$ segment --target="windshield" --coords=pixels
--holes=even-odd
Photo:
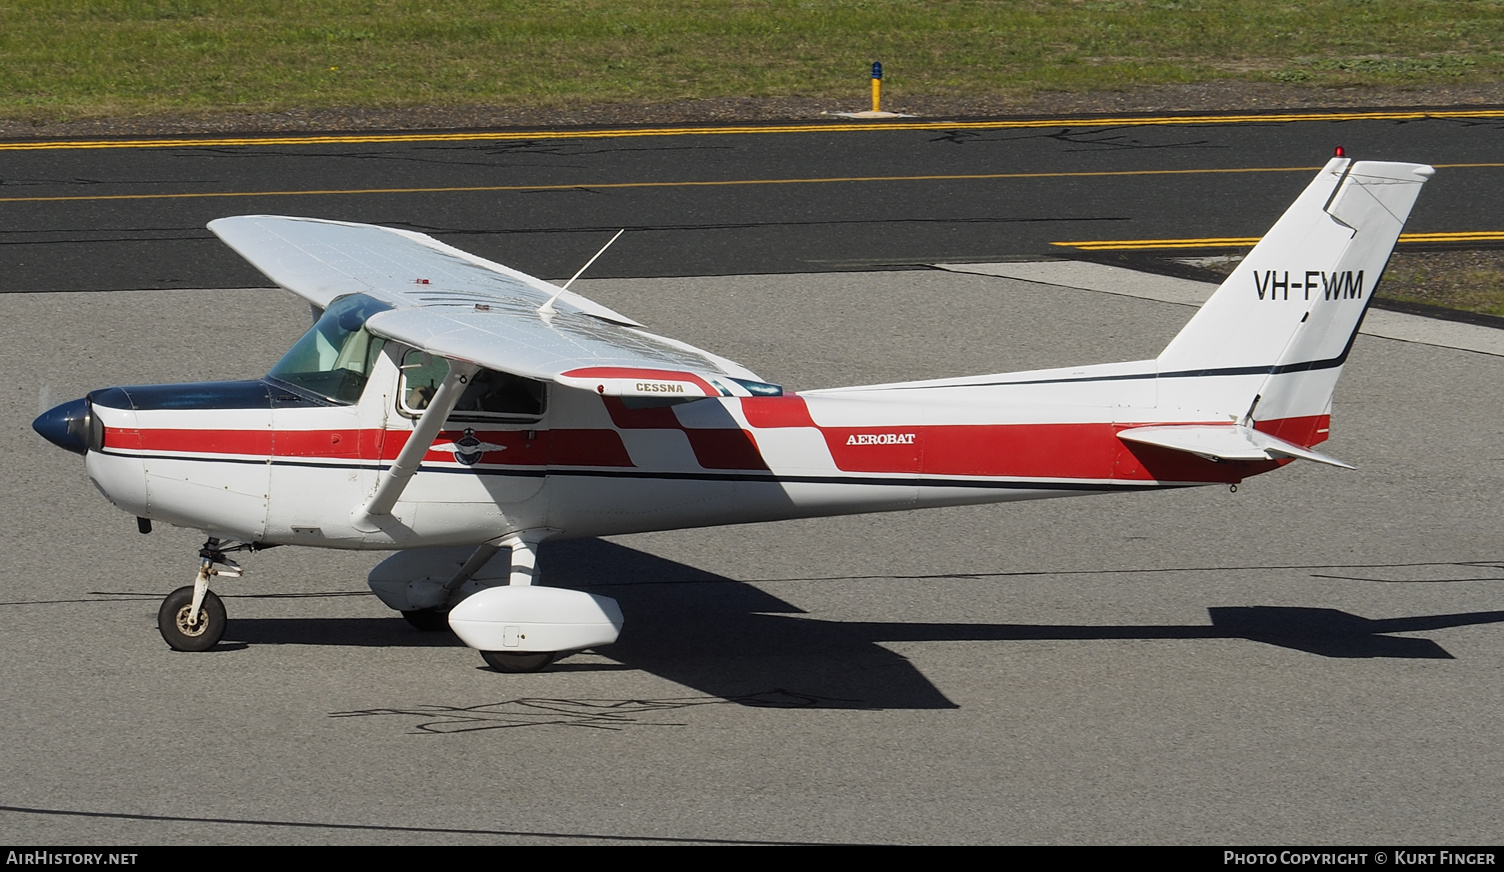
[[[370,316],[391,307],[363,295],[349,295],[334,301],[314,325],[270,371],[269,377],[309,391],[340,403],[352,404],[358,401],[384,341],[368,333],[363,326]]]

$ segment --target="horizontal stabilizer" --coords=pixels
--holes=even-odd
[[[1220,425],[1180,425],[1131,428],[1117,433],[1120,439],[1194,454],[1213,461],[1261,461],[1276,460],[1283,457],[1304,459],[1348,469],[1356,468],[1334,458],[1239,424]]]

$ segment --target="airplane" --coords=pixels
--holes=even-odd
[[[450,629],[498,672],[538,672],[563,655],[614,643],[623,627],[622,609],[610,597],[541,585],[536,552],[547,541],[694,527],[1241,482],[1299,459],[1352,468],[1313,448],[1328,438],[1333,391],[1388,259],[1431,166],[1350,159],[1339,151],[1157,358],[1152,360],[793,392],[713,353],[647,331],[643,325],[583,296],[411,231],[315,219],[257,215],[218,219],[208,228],[279,286],[310,301],[315,323],[264,377],[242,381],[105,388],[46,411],[32,425],[50,443],[84,456],[88,479],[147,533],[155,520],[207,533],[194,582],[167,595],[157,620],[163,639],[177,651],[205,651],[221,641],[228,618],[210,582],[243,573],[230,554],[283,545],[397,551],[370,571],[374,594],[420,629]]]

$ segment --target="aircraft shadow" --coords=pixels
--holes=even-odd
[[[802,616],[802,610],[752,585],[603,540],[581,540],[547,545],[542,554],[544,576],[551,585],[590,590],[619,599],[629,623],[619,642],[599,652],[621,666],[563,660],[552,670],[640,669],[724,700],[752,705],[767,693],[782,692],[815,699],[822,708],[927,709],[956,707],[906,658],[884,647],[883,643],[916,642],[1161,640],[1242,639],[1332,658],[1452,659],[1452,655],[1432,640],[1391,635],[1504,621],[1504,611],[1373,620],[1330,608],[1258,606],[1208,608],[1211,625],[1061,625],[826,621]],[[422,633],[398,619],[233,619],[226,642],[360,646],[460,647],[449,633]]]
[[[422,632],[408,625],[395,611],[390,618],[239,618],[231,612],[225,638],[214,650],[221,650],[231,643],[262,644],[284,644],[347,647],[389,648],[398,647],[425,648],[465,648],[464,644],[450,631]]]

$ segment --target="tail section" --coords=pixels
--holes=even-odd
[[[1234,421],[1305,449],[1325,439],[1332,394],[1354,336],[1421,187],[1435,171],[1426,165],[1334,159],[1321,170],[1317,177],[1157,359],[1160,408],[1185,421]]]

